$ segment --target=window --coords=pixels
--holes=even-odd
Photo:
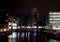
[[[58,29],[56,30],[60,29],[60,12],[50,12],[49,15],[49,22],[52,26],[52,29]]]

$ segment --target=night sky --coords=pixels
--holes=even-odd
[[[51,11],[60,11],[60,1],[58,0],[1,0],[0,3],[0,11],[6,12],[7,13],[11,16],[28,16],[26,17],[31,18],[32,7],[33,8],[34,7],[38,8],[40,16],[40,18],[41,18],[45,21],[48,16],[48,13]],[[45,18],[44,19],[44,17],[45,17]]]
[[[15,14],[18,14],[18,15],[30,15],[31,14],[31,9],[32,7],[37,7],[39,9],[41,15],[44,15],[45,14],[45,15],[48,14],[49,11],[60,11],[60,1],[59,0],[2,0],[2,1],[0,1],[0,10],[7,11],[8,12],[8,14],[12,14],[15,15]],[[5,10],[4,9],[5,9]],[[6,10],[7,9],[7,10]]]

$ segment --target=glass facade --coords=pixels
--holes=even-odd
[[[60,12],[50,12],[49,15],[49,22],[51,26],[52,24],[52,29],[58,29],[56,30],[60,29]]]

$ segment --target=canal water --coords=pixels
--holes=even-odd
[[[43,41],[39,32],[37,36],[37,33],[36,32],[32,33],[34,32],[13,32],[12,34],[7,36],[8,37],[3,36],[6,38],[0,38],[0,42],[60,42],[59,40],[51,39],[48,40],[47,37],[43,38],[44,39]]]

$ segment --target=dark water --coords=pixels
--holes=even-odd
[[[43,38],[44,40],[42,40],[40,33],[38,33],[38,35],[36,34],[36,32],[33,33],[33,32],[13,32],[11,35],[6,36],[6,37],[4,36],[4,37],[0,38],[0,42],[60,42],[60,41],[57,40],[51,39],[48,40],[46,37],[45,38]],[[5,38],[4,38],[5,37]]]

